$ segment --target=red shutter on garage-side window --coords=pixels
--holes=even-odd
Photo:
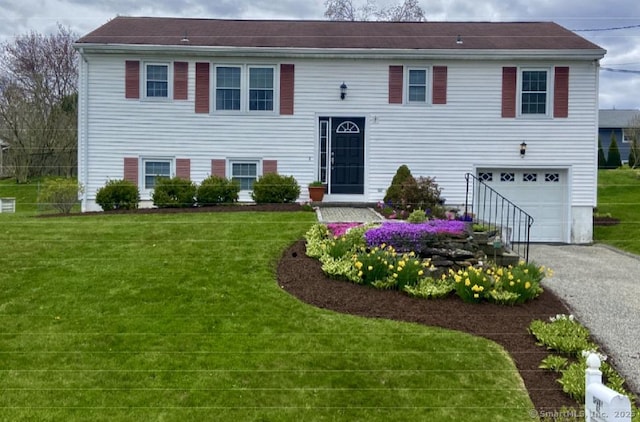
[[[211,162],[211,175],[226,178],[226,160],[224,159],[212,159]]]
[[[176,158],[176,176],[185,179],[190,179],[190,159],[182,159],[178,158],[177,160]]]
[[[295,72],[295,68],[293,64],[281,64],[280,69],[280,115],[290,115],[294,114],[294,90]]]
[[[174,100],[188,100],[188,62],[174,62],[174,92],[173,96]]]
[[[210,74],[209,69],[210,67],[209,63],[196,63],[196,76],[195,81],[196,85],[195,90],[195,113],[209,113],[210,82]]]
[[[389,66],[389,104],[402,104],[403,80],[403,66]]]
[[[569,67],[555,67],[554,94],[554,118],[568,118],[569,86]]]
[[[277,160],[263,160],[263,175],[266,174],[273,173],[277,174]]]
[[[503,67],[502,84],[502,117],[509,118],[516,117],[516,106],[517,84],[517,67]]]
[[[140,75],[140,61],[135,61],[127,60],[125,63],[125,98],[130,99],[138,99],[140,96],[140,85],[139,81]]]
[[[138,184],[138,166],[139,161],[137,157],[124,157],[124,180],[130,181],[137,186]]]
[[[432,100],[433,104],[447,104],[447,66],[433,66],[433,91]]]

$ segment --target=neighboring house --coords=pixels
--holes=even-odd
[[[610,110],[601,109],[599,112],[599,130],[598,135],[606,158],[610,147],[612,133],[614,134],[622,162],[627,164],[632,142],[632,133],[629,129],[635,124],[640,131],[640,110],[618,110],[614,109]]]
[[[294,176],[303,188],[301,200],[307,200],[305,185],[316,179],[327,183],[326,202],[374,202],[382,199],[399,165],[407,164],[415,176],[435,176],[449,207],[465,204],[467,172],[477,175],[535,217],[532,240],[583,243],[592,241],[592,210],[596,203],[597,129],[599,61],[606,51],[555,23],[422,22],[254,21],[118,17],[78,40],[75,46],[81,54],[79,94],[79,178],[85,187],[82,210],[97,210],[95,192],[110,179],[126,178],[136,183],[147,206],[156,176],[182,176],[198,183],[211,174],[237,179],[242,185],[241,200],[249,200],[253,180],[268,171]],[[520,155],[520,144],[527,142],[526,155]]]

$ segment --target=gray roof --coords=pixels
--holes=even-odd
[[[630,123],[635,117],[640,123],[640,110],[616,110],[614,109],[608,110],[601,109],[599,112],[599,128],[627,128],[631,126]]]
[[[147,17],[116,17],[78,40],[77,45],[89,44],[110,45],[138,45],[232,47],[332,49],[416,49],[439,50],[447,49],[468,50],[573,50],[604,54],[604,50],[584,38],[553,22],[374,22],[267,20],[231,20]],[[456,42],[459,35],[462,43]]]

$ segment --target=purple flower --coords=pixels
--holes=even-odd
[[[417,224],[411,224],[384,222],[381,226],[368,230],[365,234],[365,239],[368,246],[372,247],[384,244],[390,245],[400,251],[413,250],[419,250],[422,242],[427,238],[442,234],[460,235],[464,233],[465,227],[464,222],[453,220],[430,220],[426,222]]]

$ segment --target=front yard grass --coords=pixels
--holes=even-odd
[[[511,358],[496,343],[462,333],[412,324],[343,315],[305,305],[279,288],[275,279],[275,265],[285,247],[301,237],[313,223],[312,213],[240,213],[141,215],[109,215],[51,218],[0,215],[0,420],[90,420],[94,421],[147,420],[258,420],[262,421],[343,420],[526,421],[533,407]]]
[[[620,224],[609,226],[594,226],[594,241],[605,243],[632,253],[640,254],[640,170],[634,170],[627,168],[613,170],[600,170],[598,174],[598,203],[597,212],[602,215],[611,214],[611,217],[619,219]]]

